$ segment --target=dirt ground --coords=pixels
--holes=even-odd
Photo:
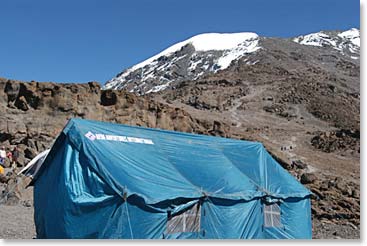
[[[1,220],[0,227],[0,239],[31,239],[36,237],[36,235],[33,217],[33,207],[26,207],[21,205],[13,206],[8,206],[0,205],[0,214]]]

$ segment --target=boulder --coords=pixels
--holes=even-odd
[[[317,179],[316,175],[313,173],[303,173],[301,177],[301,180],[300,180],[302,184],[309,184],[315,182]]]
[[[22,205],[26,207],[32,207],[33,203],[32,205],[32,201],[28,200],[24,201],[23,201]]]
[[[26,148],[24,151],[24,154],[25,158],[32,159],[37,155],[36,151],[34,149],[30,148]]]
[[[359,199],[360,197],[360,191],[358,189],[354,189],[353,191],[352,189],[352,197],[355,198]]]
[[[19,97],[17,100],[16,100],[14,105],[19,109],[23,111],[27,111],[29,108],[29,107],[26,100],[24,96]]]
[[[4,92],[5,92],[8,98],[8,102],[13,101],[15,101],[18,96],[20,88],[20,84],[9,80],[9,81],[6,83]]]
[[[349,196],[350,198],[353,194],[353,190],[350,186],[346,185],[342,190],[343,195]]]
[[[65,89],[60,89],[56,92],[55,93],[54,99],[52,102],[52,108],[53,106],[55,111],[56,110],[63,112],[69,112],[73,110],[74,109],[74,105],[76,100],[74,99],[72,94]]]
[[[303,169],[307,168],[307,164],[306,164],[300,160],[296,160],[292,162],[292,165],[297,168],[299,169]]]
[[[117,97],[115,92],[111,90],[104,90],[103,92],[102,90],[100,101],[101,105],[105,106],[109,106],[114,105],[117,103]]]
[[[8,177],[3,174],[0,174],[0,183],[7,183],[9,179]]]
[[[271,96],[266,96],[268,97],[264,97],[263,100],[269,101],[273,101],[273,97]]]
[[[340,177],[336,177],[338,178],[335,178],[335,187],[339,190],[343,191],[345,189],[346,185],[346,184]]]
[[[36,149],[36,146],[34,140],[29,138],[26,138],[24,142],[28,147],[32,149]]]
[[[212,129],[208,131],[211,135],[218,136],[225,136],[226,132],[225,125],[222,123],[218,121],[214,121],[213,124]]]
[[[12,191],[8,193],[6,197],[7,197],[5,204],[6,205],[11,206],[18,205],[21,199],[20,200],[20,195],[16,192],[14,191]]]
[[[320,191],[325,191],[329,189],[328,181],[324,180],[320,185],[319,187]]]
[[[316,196],[318,200],[321,199],[321,200],[324,199],[324,196],[321,191],[313,188],[312,190],[311,188],[311,190]]]

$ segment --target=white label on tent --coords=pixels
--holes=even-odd
[[[152,140],[150,139],[141,138],[124,136],[112,135],[99,134],[95,134],[89,131],[89,132],[85,134],[85,137],[92,141],[97,140],[117,141],[122,142],[127,142],[145,144],[154,144]]]
[[[97,138],[96,137],[93,133],[89,132],[86,134],[85,133],[85,137],[86,137],[91,140],[93,141]]]

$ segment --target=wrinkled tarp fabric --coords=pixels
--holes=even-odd
[[[72,119],[67,125],[56,141],[34,181],[35,221],[38,238],[311,238],[310,192],[297,181],[274,160],[260,143],[128,126],[84,120]],[[196,203],[200,203],[201,220],[199,232],[186,232],[165,235],[168,216],[183,211]],[[276,228],[264,227],[263,202],[267,200],[280,201],[282,227]],[[87,133],[141,138],[150,140],[155,144],[150,144],[96,139],[92,140],[86,137]]]

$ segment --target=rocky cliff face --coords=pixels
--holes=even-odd
[[[83,84],[62,84],[33,82],[29,83],[4,79],[0,79],[0,119],[2,123],[0,129],[0,141],[5,147],[18,146],[22,155],[19,165],[23,165],[38,153],[48,148],[70,118],[76,117],[134,125],[188,132],[192,132],[226,136],[225,130],[220,123],[196,120],[185,111],[179,108],[171,107],[166,104],[160,103],[148,97],[139,97],[125,91],[119,91],[101,90],[100,85],[95,82]],[[217,124],[222,130],[217,129]]]

